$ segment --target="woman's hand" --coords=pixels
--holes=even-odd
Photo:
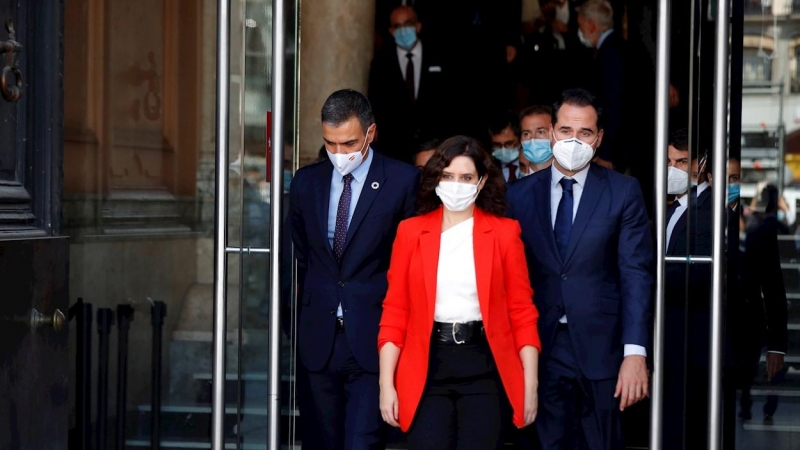
[[[380,409],[383,420],[388,424],[394,427],[399,427],[398,418],[398,399],[396,389],[392,386],[380,386]]]
[[[538,401],[537,384],[527,385],[525,389],[524,412],[524,426],[527,426],[534,422],[536,418],[538,410]]]

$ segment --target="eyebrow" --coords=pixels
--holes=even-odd
[[[347,146],[352,145],[358,141],[357,139],[353,139],[339,144],[335,142],[329,140],[323,137],[323,139],[326,144],[333,145],[340,145]]]

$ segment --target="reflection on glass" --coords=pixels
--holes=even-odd
[[[735,405],[729,407],[729,414],[734,415],[736,449],[764,448],[781,449],[797,448],[797,433],[800,428],[800,402],[795,392],[800,385],[800,266],[800,236],[797,223],[800,167],[800,149],[797,93],[797,34],[800,29],[800,20],[793,14],[798,8],[795,2],[773,2],[772,8],[746,7],[742,71],[743,78],[741,156],[739,160],[731,158],[728,163],[727,191],[729,203],[728,246],[737,245],[737,250],[729,260],[728,328],[730,339],[729,364],[737,390]]]

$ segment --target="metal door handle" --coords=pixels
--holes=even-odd
[[[31,328],[35,331],[44,326],[50,326],[57,332],[62,330],[66,321],[65,315],[58,308],[53,312],[52,316],[46,316],[34,308],[31,310]]]
[[[6,54],[6,64],[0,73],[0,94],[7,102],[16,102],[21,97],[23,85],[23,77],[21,72],[18,67],[17,55],[22,51],[23,47],[20,43],[15,40],[15,32],[13,20],[9,19],[6,23],[6,28],[9,38],[7,41],[0,41],[0,54]],[[14,79],[13,84],[9,78],[13,75]]]

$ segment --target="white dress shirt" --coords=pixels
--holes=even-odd
[[[452,323],[461,322],[478,321],[482,320],[478,298],[473,245],[473,231],[474,219],[471,218],[452,227],[441,234],[437,276],[437,284],[434,317],[434,321]]]
[[[406,50],[398,46],[396,46],[398,60],[401,73],[404,80],[405,78],[408,59],[406,55],[410,52],[412,55],[411,59],[414,66],[414,88],[415,90],[414,97],[418,98],[422,66],[422,42],[418,40],[414,47],[410,50]]]
[[[688,196],[685,194],[677,199],[679,206],[675,210],[669,220],[667,227],[666,248],[668,248],[671,240],[671,236],[678,221],[688,208]],[[697,186],[697,197],[699,197],[708,185],[706,181]]]
[[[554,229],[558,207],[563,191],[559,181],[566,176],[556,168],[555,164],[550,166],[551,172],[551,225]],[[573,222],[578,209],[587,178],[590,165],[589,165],[571,177],[575,182],[572,187],[573,191]],[[646,350],[643,346],[632,344],[624,344],[624,356],[636,355],[646,356]],[[560,323],[567,323],[567,317],[565,313],[559,320]]]
[[[370,146],[366,157],[362,164],[351,172],[353,178],[350,183],[351,191],[351,199],[348,211],[347,226],[348,230],[361,193],[371,166],[373,151]],[[328,230],[327,235],[330,245],[332,249],[335,231],[339,200],[344,190],[344,184],[343,177],[334,166],[332,173],[327,226]],[[337,309],[337,317],[342,318],[344,314],[340,303]]]

